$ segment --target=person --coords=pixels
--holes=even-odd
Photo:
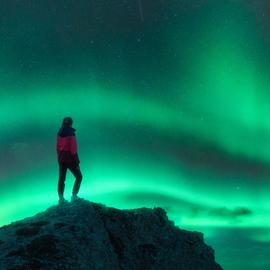
[[[76,179],[73,187],[71,201],[74,201],[80,198],[77,195],[79,191],[82,180],[82,174],[80,170],[79,164],[80,162],[77,151],[77,145],[75,133],[76,129],[72,128],[73,121],[71,117],[65,117],[62,122],[62,126],[57,133],[57,145],[56,143],[57,156],[59,167],[58,193],[59,199],[59,205],[68,201],[64,197],[65,182],[67,169],[69,169],[72,173]]]

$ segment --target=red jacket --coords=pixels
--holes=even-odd
[[[60,163],[66,163],[70,164],[73,163],[77,165],[80,163],[80,162],[77,151],[77,145],[75,133],[76,129],[75,129],[71,127],[61,127],[58,132],[57,135],[57,142],[56,147],[58,159],[59,164]]]

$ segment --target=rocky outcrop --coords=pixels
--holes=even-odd
[[[183,230],[176,227],[172,221],[168,220],[166,213],[162,208],[142,208],[127,210],[121,210],[85,200],[78,201],[58,206],[52,206],[45,211],[0,228],[0,270],[27,270],[31,269],[54,270],[72,269],[77,270],[119,270],[171,270],[175,269],[184,270],[218,270],[223,269],[215,261],[213,249],[204,243],[202,233]]]

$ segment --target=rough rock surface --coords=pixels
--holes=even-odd
[[[166,213],[162,208],[142,208],[127,210],[121,210],[85,200],[78,201],[58,206],[52,206],[45,211],[0,228],[0,270],[27,270],[31,269],[54,270],[72,269],[77,270],[111,270],[116,269],[131,270],[218,270],[223,269],[215,261],[213,249],[204,243],[202,233],[183,230],[176,227],[172,221],[168,220]]]

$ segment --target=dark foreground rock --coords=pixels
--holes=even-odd
[[[121,210],[84,200],[81,200],[61,206],[52,206],[45,211],[36,215],[0,228],[0,270],[28,270],[32,269],[53,270],[63,270],[67,269],[82,270],[111,270],[115,269],[128,270],[218,270],[222,269],[215,261],[213,249],[204,243],[202,233],[182,230],[175,226],[173,222],[168,219],[165,211],[161,208],[143,208],[128,210]]]

